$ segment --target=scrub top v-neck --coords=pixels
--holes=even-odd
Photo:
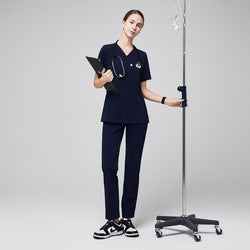
[[[146,81],[151,79],[151,76],[147,56],[145,52],[137,49],[140,56],[141,68],[137,67],[138,59],[138,55],[136,49],[134,48],[126,55],[118,44],[116,46],[116,54],[120,56],[123,62],[125,73],[124,77],[120,78],[116,78],[112,65],[112,58],[114,54],[114,49],[115,43],[111,44],[105,45],[101,48],[98,58],[101,60],[102,64],[106,70],[110,69],[113,73],[114,77],[113,82],[118,90],[120,95],[117,95],[107,91],[103,109],[101,121],[104,122],[114,123],[133,124],[147,123],[149,122],[147,110],[144,98],[141,89],[141,82]],[[115,69],[117,74],[122,74],[123,72],[122,66],[120,60],[116,59],[114,61]]]

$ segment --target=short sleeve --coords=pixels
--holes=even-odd
[[[106,61],[105,50],[104,46],[103,46],[100,51],[98,57],[98,58],[101,62],[104,68],[108,68],[106,66]]]
[[[147,55],[144,51],[144,54],[142,62],[142,70],[140,80],[140,82],[146,81],[151,79],[151,75],[148,61]]]

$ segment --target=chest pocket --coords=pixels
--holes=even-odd
[[[138,60],[132,60],[134,61],[127,62],[126,69],[125,68],[127,75],[128,73],[128,78],[132,80],[134,83],[134,81],[140,83],[141,76],[142,70],[142,66],[140,67],[139,63],[138,65]],[[134,79],[131,79],[132,78]]]

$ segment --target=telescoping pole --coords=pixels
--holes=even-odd
[[[182,216],[186,216],[186,163],[186,151],[185,128],[185,113],[186,109],[185,106],[187,105],[183,105],[182,110],[182,144],[183,142],[182,149]],[[186,0],[184,0],[183,13],[183,89],[186,93]],[[185,96],[186,98],[186,94],[185,92]]]
[[[186,215],[186,151],[185,128],[186,116],[185,118],[186,106],[186,56],[186,0],[183,0],[183,50],[183,85],[178,87],[178,91],[182,92],[182,99],[185,99],[182,103],[182,216],[185,217]]]

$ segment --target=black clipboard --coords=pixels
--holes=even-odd
[[[101,73],[104,67],[103,66],[99,60],[99,59],[91,57],[86,56],[87,59],[93,68],[94,70],[97,74],[99,78],[102,76],[102,73]],[[106,89],[111,92],[118,95],[119,93],[116,87],[112,81],[110,82],[109,82],[105,84],[104,85],[105,89]]]

